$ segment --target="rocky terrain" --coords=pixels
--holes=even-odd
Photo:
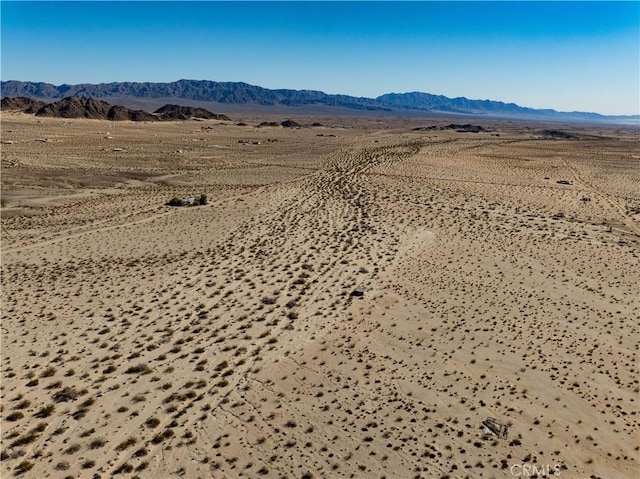
[[[15,111],[21,111],[25,113],[34,113],[47,104],[42,101],[34,100],[33,98],[25,97],[3,97],[0,103],[0,107],[2,110]]]
[[[172,104],[168,104],[158,109],[151,114],[143,110],[134,110],[118,105],[113,106],[106,102],[92,98],[85,98],[67,97],[63,99],[49,104],[25,97],[10,98],[6,97],[2,99],[1,109],[9,111],[20,111],[24,113],[34,113],[36,117],[73,118],[79,118],[116,121],[165,121],[188,120],[195,118],[201,119],[230,121],[229,117],[211,112],[206,109]]]

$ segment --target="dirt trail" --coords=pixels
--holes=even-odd
[[[629,216],[624,206],[609,195],[602,192],[583,178],[575,167],[571,166],[565,159],[561,159],[564,165],[572,174],[577,184],[581,186],[593,194],[603,199],[611,205],[621,214],[623,221],[629,229],[632,232],[636,235],[640,236],[640,225]]]
[[[216,354],[216,362],[240,363],[229,380],[210,386],[205,392],[216,395],[211,409],[218,414],[215,424],[231,423],[245,431],[242,435],[247,442],[259,435],[263,425],[245,423],[242,406],[233,410],[226,405],[238,401],[257,411],[255,396],[274,396],[269,380],[285,358],[294,362],[294,367],[320,377],[324,374],[310,365],[298,364],[289,354],[290,347],[320,342],[344,323],[352,290],[361,285],[369,285],[374,279],[374,271],[384,267],[391,259],[387,254],[398,246],[399,234],[385,232],[375,203],[367,192],[361,173],[375,165],[400,161],[417,152],[420,146],[400,144],[388,147],[357,149],[340,153],[327,162],[327,167],[294,184],[280,185],[282,197],[260,215],[242,224],[221,242],[229,246],[224,252],[198,258],[187,279],[196,291],[203,290],[208,283],[222,285],[204,301],[204,309],[226,310],[232,316],[241,312],[236,320],[229,321],[222,331],[237,332],[225,339],[242,338],[243,331],[262,330],[257,340],[246,341],[247,346]],[[299,465],[314,458],[300,444],[291,449]],[[206,438],[213,424],[193,422],[193,428]],[[325,377],[326,387],[339,387],[339,383]],[[210,261],[216,264],[215,272],[206,266]],[[155,471],[159,474],[164,466],[161,462]],[[175,272],[176,279],[169,282],[178,281],[183,275]],[[372,390],[367,394],[374,398],[378,394]],[[265,372],[255,373],[264,364]]]

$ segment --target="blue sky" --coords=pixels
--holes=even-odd
[[[640,2],[201,2],[76,2],[36,2],[1,1],[1,80],[41,81],[55,84],[130,81],[168,82],[184,78],[244,82],[269,88],[315,89],[327,92],[373,97],[390,92],[420,91],[449,96],[499,100],[537,108],[552,108],[564,111],[593,111],[606,114],[640,114]]]

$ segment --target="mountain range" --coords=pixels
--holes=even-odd
[[[70,96],[54,102],[48,103],[27,97],[3,97],[0,103],[0,109],[5,110],[15,110],[33,114],[40,117],[75,118],[99,119],[114,121],[128,120],[133,121],[165,121],[188,120],[193,118],[231,121],[227,116],[213,113],[205,109],[171,104],[165,105],[152,113],[142,110],[133,110],[120,105],[112,105],[104,101],[91,98],[81,98]]]
[[[421,92],[399,93],[388,93],[375,98],[330,94],[313,90],[269,89],[240,82],[219,82],[204,80],[183,80],[167,83],[137,82],[124,82],[93,84],[60,85],[38,82],[26,82],[10,80],[1,82],[1,97],[29,97],[44,101],[58,100],[67,97],[92,98],[104,100],[115,99],[123,105],[127,102],[139,104],[156,99],[176,99],[194,102],[209,102],[225,105],[256,105],[266,107],[338,107],[346,110],[396,113],[405,112],[422,112],[476,115],[488,115],[500,117],[549,119],[575,121],[634,121],[640,119],[640,115],[610,116],[587,112],[560,112],[550,109],[535,109],[493,100],[474,100],[461,97],[453,98]]]

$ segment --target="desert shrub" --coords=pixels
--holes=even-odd
[[[70,467],[70,465],[68,461],[63,461],[59,463],[55,466],[56,471],[57,470],[63,470],[61,471],[68,470]]]
[[[184,206],[184,202],[181,198],[177,197],[173,197],[173,198],[169,200],[166,204],[166,205],[171,206]]]
[[[74,388],[70,387],[66,387],[52,395],[52,399],[57,403],[61,402],[65,402],[77,399],[79,395],[78,391]]]
[[[115,475],[123,473],[129,473],[133,471],[134,467],[128,463],[124,463],[116,469],[114,470],[113,474]]]
[[[160,423],[160,421],[158,418],[154,417],[151,417],[145,421],[145,423],[148,427],[153,428],[157,427]]]
[[[124,441],[115,447],[117,451],[121,451],[137,443],[137,438],[133,437],[129,437]]]
[[[86,408],[80,408],[72,414],[72,416],[75,420],[79,420],[85,417],[87,413],[88,409]]]
[[[31,431],[31,432],[42,433],[47,427],[47,423],[43,422],[39,422]]]
[[[92,429],[86,430],[80,434],[80,437],[87,437],[94,433],[95,433],[95,428],[90,428]]]
[[[34,465],[34,463],[26,460],[17,465],[15,469],[16,474],[22,474],[32,469]]]
[[[153,371],[152,370],[147,364],[141,363],[133,367],[128,368],[125,372],[128,374],[149,374]]]
[[[143,447],[135,451],[132,455],[132,457],[136,458],[137,457],[141,457],[146,456],[149,452],[149,450]]]
[[[79,451],[81,447],[80,444],[74,444],[70,446],[64,451],[64,454],[73,454],[78,451]]]
[[[9,447],[18,447],[23,446],[29,444],[33,442],[37,439],[38,435],[37,433],[32,432],[30,433],[25,435],[17,439],[9,445],[11,446]]]
[[[162,433],[155,434],[151,441],[154,444],[158,444],[164,441],[165,439],[165,438]]]
[[[95,439],[89,443],[89,449],[97,449],[104,446],[106,443],[106,441],[102,438],[98,438],[96,439]]]
[[[43,378],[50,377],[54,375],[56,371],[56,368],[52,367],[48,367],[45,371],[42,372],[40,376]]]
[[[25,415],[21,412],[17,411],[6,416],[5,419],[8,421],[12,421],[10,422],[16,421],[23,418],[24,416]]]
[[[196,201],[198,205],[206,205],[207,203],[207,198],[206,194],[201,194],[199,198]]]
[[[13,409],[27,409],[30,405],[31,407],[31,401],[28,400],[28,399],[24,399],[15,405]]]
[[[229,363],[225,360],[224,360],[214,368],[216,372],[217,371],[220,371],[226,369],[229,365]]]

